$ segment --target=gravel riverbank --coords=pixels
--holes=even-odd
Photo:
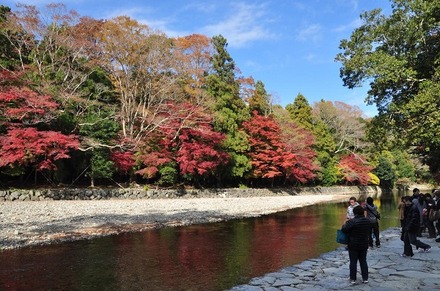
[[[152,228],[168,227],[201,223],[216,222],[245,217],[255,217],[299,207],[326,202],[346,201],[348,195],[298,195],[296,196],[278,196],[235,198],[194,198],[162,199],[133,199],[121,200],[117,199],[90,201],[81,200],[0,202],[0,250],[55,243],[84,239],[127,232],[137,232]]]

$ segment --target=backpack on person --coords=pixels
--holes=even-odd
[[[432,222],[437,221],[440,217],[440,210],[436,210],[432,208],[431,208],[428,215],[428,219]]]
[[[376,219],[379,220],[380,220],[381,217],[379,211],[378,213],[377,208],[375,211],[371,210],[368,206],[366,207],[367,211],[368,211],[372,214],[373,214]]]

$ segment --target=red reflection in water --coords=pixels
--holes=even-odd
[[[132,242],[126,246],[118,248],[119,253],[118,258],[118,281],[123,282],[127,286],[136,287],[142,281],[149,290],[189,290],[185,283],[190,282],[197,282],[202,286],[208,286],[211,288],[218,270],[222,265],[221,256],[216,255],[214,250],[222,248],[221,242],[216,234],[210,228],[202,225],[183,228],[178,232],[168,230],[149,232],[137,235],[138,241],[134,247]]]
[[[255,222],[255,230],[253,233],[253,249],[252,253],[257,254],[251,258],[253,272],[260,273],[267,272],[268,266],[274,271],[285,266],[285,262],[297,261],[305,257],[310,257],[316,254],[316,249],[314,246],[318,242],[318,238],[321,234],[319,217],[305,213],[299,213],[295,218],[282,222],[277,216],[270,216],[261,221]]]

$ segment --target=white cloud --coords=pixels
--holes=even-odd
[[[143,8],[139,7],[134,7],[129,9],[124,9],[114,10],[106,15],[106,19],[110,19],[119,16],[127,16],[133,19],[135,19],[140,23],[146,25],[152,29],[157,30],[165,34],[169,37],[173,37],[184,36],[190,34],[186,31],[179,31],[170,29],[170,24],[174,22],[174,19],[170,17],[159,19],[150,18],[144,15],[154,15],[155,11],[146,7]]]
[[[268,28],[264,26],[265,22],[267,24],[270,20],[266,18],[264,5],[253,5],[242,3],[233,4],[233,8],[230,15],[224,20],[214,24],[207,25],[201,30],[206,34],[210,36],[222,34],[228,40],[228,44],[232,47],[242,47],[253,41],[272,39],[276,37]]]
[[[295,9],[300,10],[306,10],[307,8],[307,6],[302,2],[300,2],[296,1],[292,3],[293,7],[295,7]]]
[[[353,11],[359,10],[358,9],[359,5],[359,1],[357,0],[351,0],[350,3],[352,6]]]
[[[340,33],[346,32],[348,31],[352,31],[357,28],[361,26],[363,23],[361,19],[359,18],[358,18],[345,25],[341,25],[335,28],[334,31]]]
[[[317,59],[317,58],[316,54],[312,53],[308,53],[305,57],[306,60],[310,62],[316,61]]]
[[[183,7],[184,10],[189,11],[198,11],[202,13],[206,14],[214,12],[217,8],[218,7],[216,3],[203,2],[202,6],[200,2],[193,2],[195,3],[190,3]]]
[[[336,4],[337,7],[344,7],[341,9],[350,9],[350,11],[357,11],[359,7],[359,1],[363,1],[368,2],[364,0],[337,0],[332,4]]]
[[[317,42],[321,39],[321,34],[322,28],[320,24],[312,24],[303,29],[299,31],[297,35],[297,39],[304,42],[308,41]]]
[[[134,8],[124,9],[114,9],[110,11],[109,10],[105,11],[104,19],[109,19],[114,18],[120,16],[127,16],[131,18],[136,19],[137,16],[143,14],[147,12],[149,12],[144,9],[139,7],[132,7]]]

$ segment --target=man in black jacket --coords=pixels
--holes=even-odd
[[[431,250],[431,246],[422,242],[416,238],[419,231],[420,225],[420,213],[416,205],[412,201],[412,197],[407,196],[403,198],[406,206],[403,231],[404,231],[403,239],[404,237],[404,253],[401,255],[404,257],[411,257],[414,255],[411,244],[412,245],[416,246],[416,249],[420,249],[420,251],[424,252],[428,252]]]
[[[357,263],[359,260],[363,282],[364,283],[368,283],[368,266],[366,258],[369,244],[369,236],[371,229],[371,224],[369,220],[365,217],[364,213],[364,209],[361,205],[354,207],[353,212],[355,216],[353,219],[347,221],[342,227],[342,231],[348,234],[349,237],[348,248],[350,263],[350,280],[352,284],[356,284],[357,267]]]

